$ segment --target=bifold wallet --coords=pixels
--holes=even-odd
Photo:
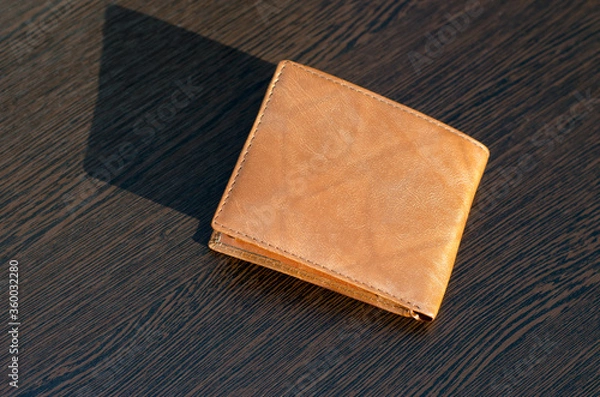
[[[256,120],[246,142],[212,221],[213,232],[208,245],[213,250],[287,274],[398,314],[424,321],[431,321],[436,317],[451,274],[469,211],[489,156],[489,150],[478,141],[434,119],[358,86],[309,67],[290,61],[282,61],[277,67]]]

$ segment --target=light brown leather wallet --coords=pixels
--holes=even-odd
[[[430,322],[436,317],[449,280],[469,211],[489,156],[489,150],[479,142],[459,131],[414,110],[331,75],[291,61],[282,61],[278,66],[253,127],[246,142],[212,221],[213,233],[208,245],[213,250],[279,271],[371,304],[394,313]]]

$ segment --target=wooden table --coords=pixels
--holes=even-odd
[[[0,338],[1,395],[46,396],[585,396],[600,395],[599,182],[600,8],[597,1],[313,1],[269,0],[247,1],[21,1],[4,1],[0,6],[1,249],[4,268],[1,279],[4,338]],[[214,253],[207,248],[211,219],[253,121],[277,61],[291,59],[334,74],[418,110],[463,131],[486,144],[492,154],[465,231],[455,268],[438,318],[431,324],[418,323],[277,273]],[[18,273],[18,355],[10,354],[9,295],[11,259]],[[12,356],[18,356],[18,390],[8,384]]]

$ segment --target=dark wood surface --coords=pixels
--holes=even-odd
[[[595,396],[600,395],[599,190],[600,7],[597,1],[483,1],[470,6],[468,1],[302,1],[280,0],[238,1],[13,1],[0,2],[0,177],[3,335],[0,339],[0,395],[47,396]],[[480,140],[491,149],[491,157],[464,234],[456,265],[438,318],[431,324],[418,323],[277,273],[211,252],[207,247],[211,219],[257,111],[277,61],[290,59],[324,70],[424,112]],[[19,261],[19,389],[9,387],[8,285],[10,259]],[[446,18],[464,12],[454,25]]]

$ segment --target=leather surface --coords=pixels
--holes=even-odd
[[[282,61],[278,66],[257,118],[213,219],[212,226],[215,232],[209,245],[215,250],[285,272],[294,276],[337,291],[402,315],[409,315],[421,320],[431,320],[436,317],[450,277],[470,207],[489,156],[488,148],[465,134],[416,111],[333,76],[290,61]],[[230,237],[227,243],[220,242],[219,233]],[[259,253],[252,256],[243,251]],[[303,271],[294,272],[294,266]]]

